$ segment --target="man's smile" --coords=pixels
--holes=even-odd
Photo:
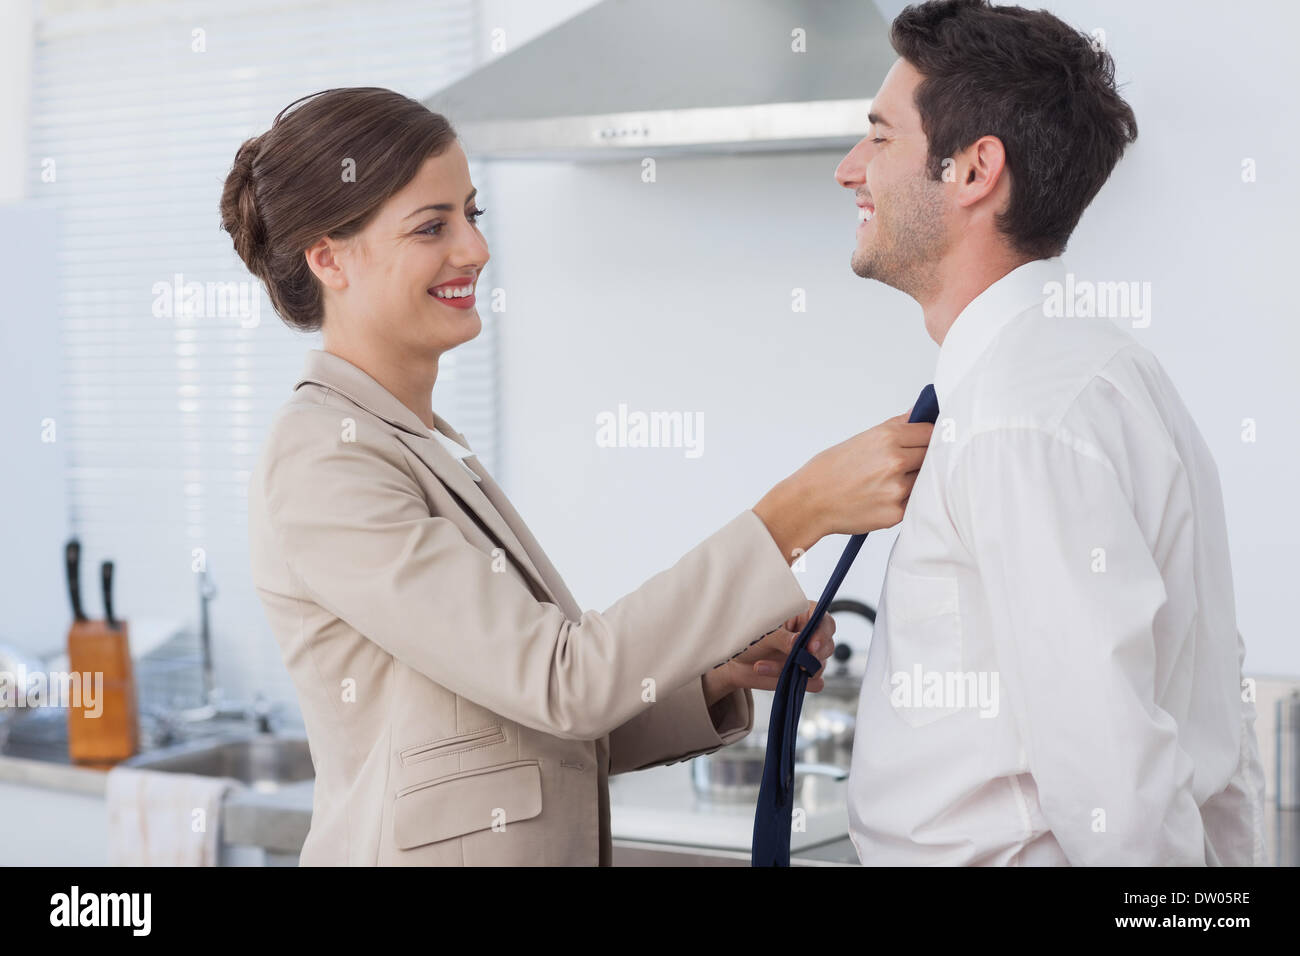
[[[864,225],[872,221],[875,215],[875,208],[871,199],[863,197],[859,197],[857,203],[859,214],[859,230]]]

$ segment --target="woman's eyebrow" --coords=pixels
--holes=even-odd
[[[440,203],[423,206],[415,210],[406,217],[408,219],[424,211],[430,210],[450,212],[453,208],[452,204],[448,203]],[[469,203],[474,198],[477,193],[476,187],[470,192],[466,198],[465,203]]]

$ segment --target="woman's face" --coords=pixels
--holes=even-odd
[[[473,294],[480,272],[489,259],[487,244],[476,223],[479,212],[465,154],[457,142],[440,154],[425,161],[415,177],[385,203],[362,232],[346,240],[322,239],[332,250],[312,266],[326,286],[325,337],[343,339],[355,344],[359,338],[391,355],[434,357],[475,337],[482,328]],[[332,257],[333,267],[316,268]],[[308,251],[309,260],[318,247]]]

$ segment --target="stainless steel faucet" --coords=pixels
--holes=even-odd
[[[271,701],[260,691],[255,693],[252,701],[225,700],[222,689],[215,685],[209,605],[218,592],[206,568],[198,572],[199,620],[199,633],[201,653],[202,701],[198,706],[187,708],[148,708],[143,712],[157,720],[161,728],[159,742],[169,742],[184,736],[181,729],[206,722],[222,720],[245,720],[250,722],[258,734],[274,733],[274,722],[283,709],[281,705]]]

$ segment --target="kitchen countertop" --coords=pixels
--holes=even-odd
[[[13,784],[39,787],[94,796],[104,796],[106,787],[106,771],[40,758],[0,754],[0,782]]]
[[[615,842],[631,842],[688,848],[706,854],[716,850],[748,853],[753,829],[753,803],[715,803],[694,801],[688,766],[679,764],[611,777],[611,827]],[[223,839],[232,844],[259,846],[280,853],[298,853],[309,829],[314,781],[304,781],[261,793],[248,787],[227,797],[223,811]],[[800,804],[808,810],[808,832],[792,835],[792,855],[798,859],[805,851],[847,838],[847,823],[843,810],[843,783],[820,778],[808,778],[801,791]]]
[[[709,802],[695,798],[688,764],[679,764],[611,777],[611,825],[615,841],[687,848],[707,853],[717,850],[748,854],[753,824],[753,802]],[[222,837],[227,844],[259,847],[276,854],[298,854],[310,826],[314,781],[308,780],[262,790],[247,786],[230,792],[223,802]],[[0,749],[0,781],[102,797],[106,791],[107,770],[74,765],[60,746],[10,746]],[[823,848],[838,840],[847,842],[847,824],[843,812],[845,783],[812,776],[801,785],[799,804],[807,810],[807,831],[792,835],[793,856],[799,857],[806,848],[822,847],[821,856],[836,861],[851,855],[851,844],[829,853]]]
[[[750,852],[754,825],[756,798],[725,800],[707,799],[695,793],[689,764],[679,763],[615,776],[610,779],[611,830],[615,839]],[[847,839],[846,782],[825,777],[802,776],[795,804],[805,811],[805,829],[792,833],[791,853],[839,839]]]
[[[695,802],[687,765],[677,764],[611,778],[611,823],[616,843],[708,852],[715,847],[720,855],[742,859],[748,850],[753,820],[752,802],[724,805]],[[297,854],[309,829],[314,781],[302,781],[265,792],[246,787],[228,795],[222,808],[223,839],[230,844],[261,847],[274,853]],[[808,832],[792,839],[793,860],[812,862],[851,862],[844,845],[843,783],[823,778],[807,778],[799,803],[808,809]],[[105,791],[107,771],[73,765],[66,758],[22,756],[0,751],[0,783],[38,787],[102,797]],[[1270,804],[1265,808],[1266,842],[1271,858],[1290,866],[1300,866],[1300,810],[1279,810]]]

